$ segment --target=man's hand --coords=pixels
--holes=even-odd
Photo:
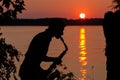
[[[57,65],[61,64],[62,60],[61,59],[57,57],[57,59],[56,57],[54,61]]]

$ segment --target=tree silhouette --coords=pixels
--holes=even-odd
[[[13,45],[6,43],[5,38],[3,38],[1,37],[2,35],[1,31],[0,33],[0,80],[10,80],[12,76],[13,77],[14,77],[15,80],[17,80],[16,74],[17,68],[15,63],[16,61],[19,62],[19,58],[21,54]],[[24,7],[25,5],[23,0],[0,0],[0,23],[5,23],[9,22],[10,23],[9,21],[13,19],[16,19],[17,17],[17,13],[22,13],[22,11],[26,9]]]
[[[15,63],[16,61],[19,62],[19,58],[22,54],[13,46],[11,44],[7,44],[5,41],[5,40],[6,39],[1,37],[2,35],[2,33],[0,33],[0,76],[0,80],[10,80],[12,76],[13,77],[14,77],[15,80],[17,80],[16,74],[17,72],[17,68]]]
[[[113,6],[112,8],[116,10],[120,10],[120,0],[114,0],[112,1],[113,3],[112,7]]]
[[[21,11],[26,9],[24,7],[25,5],[23,0],[0,0],[0,5],[1,3],[0,8],[0,18],[3,19],[16,19],[17,18],[17,14],[18,12],[21,13],[23,12]]]

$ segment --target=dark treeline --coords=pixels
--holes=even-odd
[[[90,19],[78,19],[74,20],[70,19],[72,20],[67,20],[67,25],[102,25],[103,21],[103,19],[101,18],[92,18]]]
[[[50,18],[41,18],[39,19],[17,19],[11,20],[13,19],[5,20],[0,20],[0,25],[2,26],[6,25],[10,26],[8,25],[12,26],[10,25],[15,26],[32,26],[30,25],[39,26],[41,25],[42,26],[47,26],[49,21],[49,19],[52,19]],[[98,18],[84,19],[74,19],[76,20],[72,19],[68,19],[64,18],[65,21],[67,25],[102,25],[103,21],[103,19],[102,18]]]

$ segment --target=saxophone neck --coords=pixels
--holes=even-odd
[[[68,49],[68,48],[65,42],[64,41],[64,40],[61,36],[60,39],[64,45],[66,52]]]

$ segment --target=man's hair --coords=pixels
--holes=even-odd
[[[54,30],[54,28],[65,27],[66,26],[65,21],[64,19],[60,18],[51,18],[49,21],[49,28],[53,28]]]

